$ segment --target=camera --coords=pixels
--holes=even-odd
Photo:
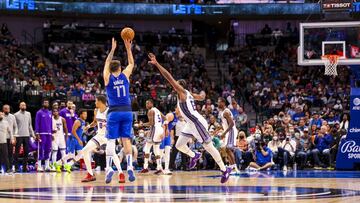
[[[260,151],[261,149],[262,142],[261,141],[255,140],[255,147],[257,151]]]

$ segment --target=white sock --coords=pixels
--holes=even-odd
[[[166,146],[165,149],[164,159],[165,161],[165,170],[169,170],[170,155],[171,148],[170,146]]]
[[[148,156],[148,158],[144,157],[144,164],[143,168],[146,169],[148,169],[148,165],[150,156],[150,150],[152,146],[152,144],[147,142],[146,141],[144,148],[143,147],[144,154]]]
[[[91,160],[90,156],[91,156],[90,152],[87,151],[83,153],[84,157],[84,161],[86,168],[87,172],[92,176],[93,176],[92,166],[91,165]]]
[[[66,150],[64,149],[60,149],[61,155],[61,159],[66,156]]]
[[[49,169],[50,167],[50,161],[51,160],[47,159],[45,161],[45,169]]]
[[[144,163],[143,168],[145,169],[149,168],[148,167],[149,158],[144,158]]]
[[[133,159],[132,154],[128,154],[126,155],[127,165],[127,170],[133,170]]]
[[[214,146],[212,143],[212,142],[208,143],[203,144],[204,149],[211,154],[212,157],[219,166],[221,171],[225,171],[226,169],[226,168],[219,152]]]
[[[122,171],[120,163],[119,158],[116,153],[115,150],[115,139],[110,139],[107,141],[106,152],[107,157],[110,156],[107,159],[107,163],[110,168],[106,168],[109,169],[110,169],[112,165],[113,162],[119,173],[122,173]]]
[[[57,160],[57,155],[58,151],[57,150],[53,150],[52,153],[52,163],[55,163]]]
[[[156,155],[157,170],[161,170],[162,168],[161,159],[160,150],[160,146],[161,145],[157,144],[153,146],[155,157]]]
[[[113,164],[112,160],[112,156],[110,156],[106,155],[106,170],[111,170],[112,168],[112,162]]]
[[[38,160],[37,164],[38,162],[38,168],[41,168],[42,167],[41,162],[41,160]]]

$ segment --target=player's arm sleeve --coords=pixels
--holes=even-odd
[[[13,135],[17,135],[18,133],[18,129],[17,122],[15,117],[13,117]]]
[[[35,133],[39,133],[40,129],[41,122],[40,124],[41,117],[40,112],[38,112],[36,113],[35,122]]]

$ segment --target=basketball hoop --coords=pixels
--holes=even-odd
[[[340,57],[339,55],[323,55],[322,58],[322,60],[325,66],[325,75],[333,76],[337,76],[337,69],[338,61]]]

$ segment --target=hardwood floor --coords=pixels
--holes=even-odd
[[[134,183],[118,184],[115,175],[111,184],[104,184],[104,172],[96,173],[97,181],[88,183],[81,183],[82,178],[86,173],[82,171],[69,174],[65,173],[58,174],[54,173],[35,173],[8,175],[0,175],[0,202],[10,203],[29,202],[123,202],[242,202],[347,202],[360,202],[360,172],[309,171],[283,172],[279,171],[257,172],[242,172],[237,175],[232,175],[226,184],[220,184],[220,173],[216,171],[176,172],[171,176],[162,175],[158,176],[150,174],[144,175],[137,174],[137,179]]]

